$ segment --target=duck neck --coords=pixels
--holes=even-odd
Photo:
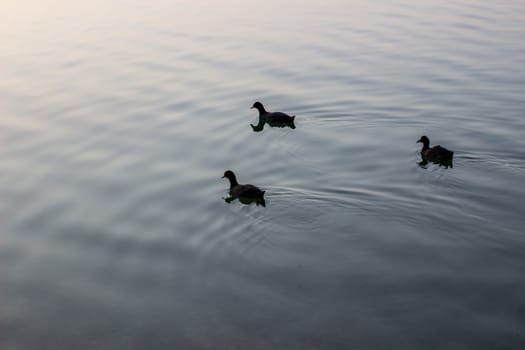
[[[422,150],[420,151],[424,151],[428,149],[429,149],[429,142],[427,141],[422,141],[423,145]]]
[[[238,185],[238,183],[235,177],[236,176],[233,176],[229,178],[230,184],[230,189],[231,189]]]
[[[259,107],[255,107],[258,109],[259,113],[260,116],[266,113],[267,113],[267,112],[264,107],[265,106],[257,106]]]

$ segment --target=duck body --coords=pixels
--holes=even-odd
[[[271,123],[289,123],[294,122],[295,116],[291,116],[285,113],[281,112],[267,112],[261,116],[259,116],[264,118],[266,122]]]
[[[428,136],[423,136],[416,142],[423,144],[421,151],[421,155],[424,161],[432,161],[432,162],[451,166],[452,161],[454,152],[447,149],[439,145],[432,147],[429,146],[430,142]]]
[[[265,204],[264,195],[265,191],[261,190],[256,186],[249,184],[239,184],[233,171],[227,170],[224,174],[223,178],[227,178],[230,182],[230,187],[229,191],[230,197],[226,199],[228,203],[235,199],[238,199],[244,204],[256,203],[256,205],[261,205],[265,208]]]
[[[285,113],[281,112],[270,112],[266,111],[262,103],[257,101],[253,105],[251,108],[257,109],[259,113],[259,123],[266,122],[272,126],[272,123],[279,124],[289,124],[294,122],[296,116],[291,116]],[[277,126],[279,125],[274,125]]]

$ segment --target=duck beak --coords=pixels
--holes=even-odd
[[[226,177],[224,176],[222,176],[221,179]]]
[[[253,109],[255,107],[251,106],[250,109]]]
[[[422,140],[418,140],[417,142],[416,140],[416,143],[420,143],[421,141]]]

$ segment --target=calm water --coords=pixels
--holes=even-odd
[[[0,14],[0,347],[4,350],[43,349],[524,349],[525,339],[525,3],[521,1],[258,1],[249,3],[231,0],[217,2],[171,1],[6,1]],[[221,176],[226,169],[235,170],[241,183],[254,183],[266,190],[267,208],[225,202],[228,184]],[[267,127],[255,134],[249,124],[258,122],[256,112],[248,108],[258,99],[269,109],[297,114],[296,129]],[[455,151],[454,167],[418,166],[420,135]]]

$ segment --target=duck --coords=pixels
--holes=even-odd
[[[270,112],[266,111],[262,103],[258,101],[253,104],[251,109],[256,108],[259,112],[259,117],[261,121],[267,122],[271,125],[273,123],[279,123],[288,124],[294,122],[295,116],[291,116],[285,113],[281,112]]]
[[[419,140],[415,143],[422,143],[423,145],[421,151],[421,155],[424,161],[428,160],[433,162],[442,164],[451,162],[453,157],[454,152],[447,149],[439,145],[433,147],[429,147],[430,142],[428,136],[421,136]]]
[[[229,191],[230,197],[225,199],[226,202],[229,203],[235,199],[239,199],[243,204],[249,204],[254,202],[258,205],[265,207],[265,203],[264,196],[265,191],[262,190],[256,186],[249,184],[239,184],[235,175],[233,171],[227,170],[222,177],[228,179],[230,183],[230,187]]]

